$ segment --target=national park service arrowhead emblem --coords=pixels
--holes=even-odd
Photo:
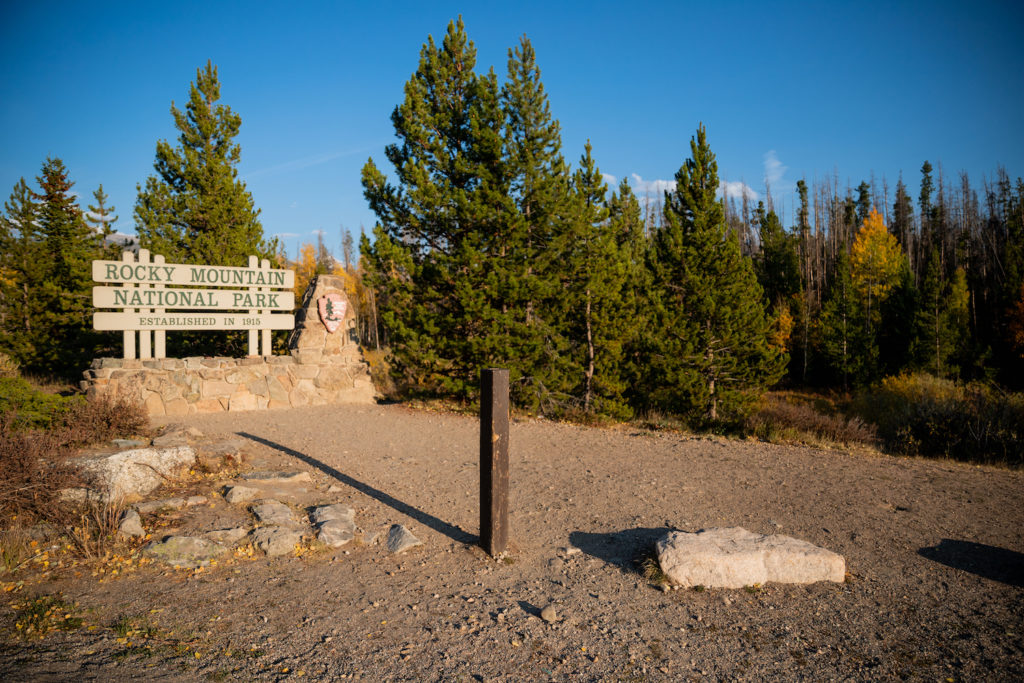
[[[340,294],[333,292],[319,298],[317,304],[320,318],[326,328],[328,333],[334,333],[341,325],[344,319],[347,306],[347,302],[343,300]]]

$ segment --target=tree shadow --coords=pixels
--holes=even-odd
[[[339,471],[308,455],[264,438],[244,432],[237,432],[238,435],[275,449],[302,461],[344,484],[371,497],[378,501],[459,543],[471,545],[479,542],[479,537],[452,525],[434,516],[397,499],[386,493]]]
[[[570,533],[569,540],[571,544],[589,555],[628,572],[643,571],[638,565],[644,558],[653,554],[656,541],[670,531],[666,526],[655,528],[632,528],[610,533],[596,533],[577,531]]]
[[[949,539],[943,539],[938,545],[919,549],[918,554],[926,558],[953,568],[963,570],[979,576],[1018,587],[1024,587],[1024,554],[1015,551],[974,542]]]

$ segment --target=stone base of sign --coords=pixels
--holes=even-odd
[[[288,343],[290,355],[240,358],[217,358],[201,357],[147,360],[106,358],[94,360],[90,369],[85,371],[82,386],[89,396],[131,401],[143,405],[150,416],[171,416],[210,412],[258,410],[342,403],[373,403],[375,395],[368,368],[357,343],[355,313],[345,293],[343,278],[321,274],[314,278],[304,294],[302,305],[295,315],[295,326]],[[317,300],[330,294],[339,305],[332,322],[335,331],[330,333],[319,316]]]
[[[175,415],[227,411],[257,410],[341,403],[374,403],[374,392],[367,367],[356,346],[352,345],[349,353],[327,356],[308,363],[295,356],[250,357],[241,359],[197,357],[180,359],[138,360],[107,358],[94,360],[91,368],[85,372],[82,387],[90,397],[128,400],[142,404],[150,416]]]

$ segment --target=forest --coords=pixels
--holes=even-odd
[[[914,173],[894,185],[869,177],[854,188],[834,176],[797,182],[794,216],[784,225],[769,187],[762,202],[725,195],[713,149],[714,131],[697,122],[672,190],[659,197],[637,196],[627,181],[608,187],[589,143],[569,162],[529,39],[509,50],[504,79],[476,65],[476,51],[460,20],[452,22],[439,45],[430,37],[391,117],[397,142],[384,149],[385,166],[371,158],[362,169],[363,192],[378,222],[358,243],[343,229],[340,259],[321,237],[290,261],[275,240],[264,239],[258,208],[238,176],[240,116],[219,101],[220,83],[212,63],[198,70],[185,111],[171,107],[180,139],[157,144],[154,174],[139,185],[134,217],[140,243],[172,261],[238,265],[251,252],[297,270],[298,290],[316,273],[333,272],[346,277],[364,349],[396,396],[474,402],[481,367],[508,367],[516,409],[556,418],[629,420],[668,414],[693,429],[741,429],[765,409],[767,392],[845,397],[827,408],[859,415],[876,426],[882,438],[907,452],[964,448],[963,440],[985,441],[970,451],[1009,462],[1024,441],[1024,368],[1024,182],[996,166],[991,177],[949,176],[937,162],[910,160]],[[46,159],[34,190],[22,179],[0,214],[0,349],[9,364],[28,372],[74,377],[97,355],[116,354],[116,340],[91,331],[87,262],[110,252],[103,239],[114,219],[100,187],[84,212],[71,193],[69,174],[59,159]],[[182,335],[180,347],[233,355],[242,347],[228,335],[198,347]],[[979,437],[978,416],[993,416]]]

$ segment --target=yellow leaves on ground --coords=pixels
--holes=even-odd
[[[890,234],[880,214],[873,207],[859,231],[851,248],[851,274],[854,284],[862,295],[881,301],[886,299],[898,281],[903,258],[902,252],[896,238]]]

